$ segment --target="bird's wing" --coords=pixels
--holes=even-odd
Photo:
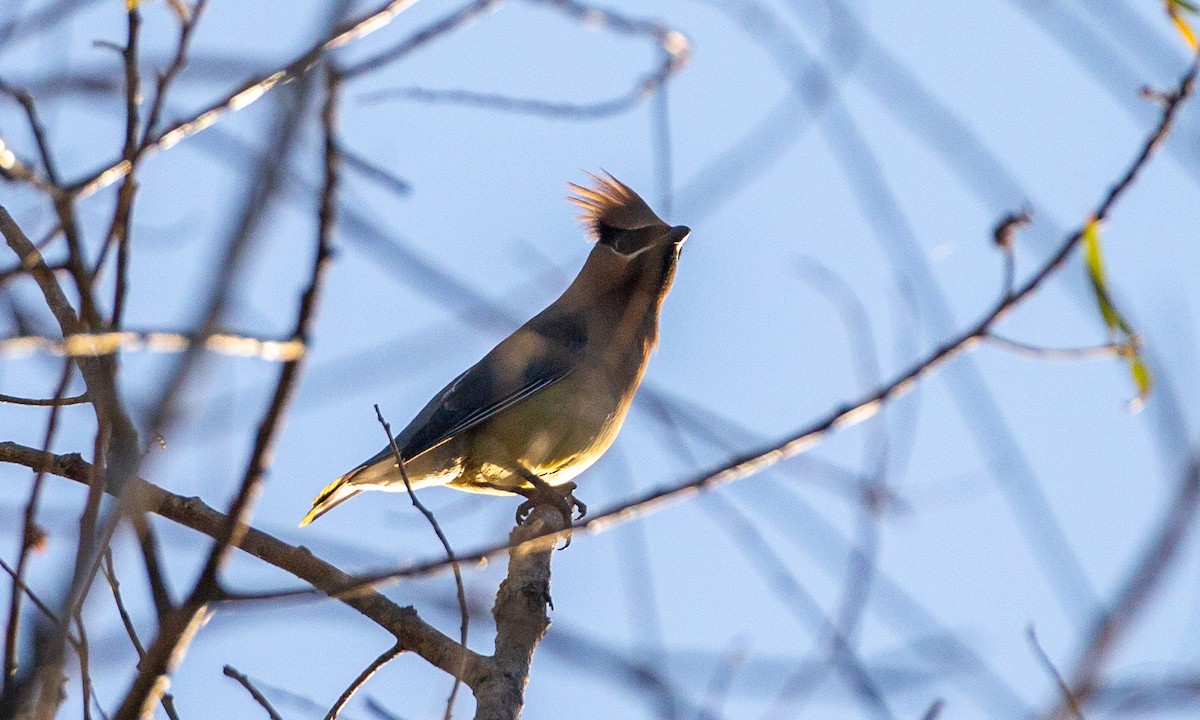
[[[477,365],[466,372],[448,386],[435,400],[438,404],[426,420],[404,444],[405,458],[414,457],[437,446],[446,440],[481,424],[503,411],[567,376],[571,370],[569,366],[558,367],[540,366],[536,375],[524,377],[521,384],[510,388],[498,388],[489,369]]]
[[[396,439],[404,458],[413,458],[437,446],[452,437],[479,425],[498,414],[567,377],[578,363],[586,340],[582,320],[570,315],[544,313],[532,320],[494,349],[478,363],[460,375],[436,395]]]

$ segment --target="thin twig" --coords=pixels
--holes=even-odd
[[[1036,360],[1050,360],[1073,361],[1119,357],[1130,353],[1129,346],[1112,343],[1097,346],[1074,348],[1053,348],[1036,346],[1003,337],[993,332],[989,332],[982,337],[988,343],[1006,351]]]
[[[1012,293],[1015,283],[1016,266],[1015,261],[1015,237],[1018,230],[1031,222],[1031,213],[1027,209],[1016,213],[1011,213],[1002,218],[993,231],[993,240],[1004,254],[1003,295],[1006,297]]]
[[[75,396],[59,398],[28,398],[0,393],[0,403],[4,403],[37,407],[57,407],[81,404],[89,402],[89,395],[85,392]]]
[[[404,467],[402,455],[392,434],[390,426],[384,418],[377,403],[375,409],[378,420],[385,432],[397,466],[412,504],[428,521],[442,545],[452,569],[455,580],[457,597],[460,613],[460,642],[463,647],[467,647],[469,619],[469,613],[462,574],[449,541],[433,514],[419,499],[413,489]],[[447,701],[445,720],[449,720],[461,680],[461,672],[455,674],[451,692]]]
[[[365,685],[367,681],[385,665],[404,651],[402,645],[398,643],[380,655],[361,672],[343,692],[325,716],[325,720],[336,720],[341,711],[351,698]]]
[[[139,154],[143,153],[151,144],[164,108],[168,90],[180,72],[187,66],[189,50],[196,25],[210,0],[197,0],[186,17],[180,17],[180,27],[174,56],[166,71],[158,76],[154,97],[150,105],[139,146]]]
[[[41,600],[25,582],[19,578],[16,570],[1,558],[0,560],[0,568],[13,580],[14,584],[31,602],[55,627],[64,628],[63,622],[45,601]],[[78,639],[68,633],[67,638],[73,647],[78,647]]]
[[[145,657],[145,650],[124,602],[114,564],[111,548],[104,548],[104,562],[100,571],[108,583],[122,623],[140,661]],[[172,696],[164,693],[161,699],[161,703],[165,712],[170,720],[180,720],[174,705]]]
[[[19,265],[0,271],[0,285],[20,277],[27,276],[30,274],[28,270],[20,265]],[[56,263],[46,265],[53,272],[65,271],[67,266],[63,263]]]
[[[49,183],[57,188],[60,183],[56,165],[50,152],[45,129],[39,118],[34,101],[29,93],[0,81],[0,92],[8,95],[20,104],[25,114],[28,125],[32,134]]]
[[[1026,631],[1028,641],[1039,662],[1055,682],[1063,702],[1076,720],[1085,720],[1077,700],[1070,687],[1039,642],[1034,626],[1029,624]]]
[[[17,678],[17,662],[18,642],[21,614],[21,600],[28,560],[31,552],[42,545],[45,539],[45,532],[36,522],[45,476],[44,471],[38,471],[35,476],[24,511],[21,546],[14,575],[3,649],[3,680],[0,684],[0,695],[4,695],[11,699]],[[52,403],[42,445],[44,451],[50,452],[57,431],[60,405]],[[61,399],[70,381],[72,365],[69,361],[64,363],[61,377],[54,398]]]
[[[101,572],[109,586],[117,608],[119,616],[130,640],[140,659],[145,658],[145,649],[138,635],[130,615],[124,603],[114,565],[111,548],[104,550],[104,563],[101,568]]]
[[[100,260],[93,267],[93,276],[100,272],[108,249],[115,243],[117,248],[117,266],[113,292],[112,313],[109,328],[119,329],[123,318],[127,288],[131,217],[138,186],[135,169],[141,150],[138,135],[140,120],[139,108],[142,98],[139,53],[142,20],[139,2],[129,2],[126,7],[127,13],[127,42],[121,53],[124,67],[126,122],[122,156],[130,166],[129,173],[124,177],[116,195],[112,217]]]
[[[225,665],[223,669],[224,675],[233,679],[243,686],[251,696],[267,713],[271,720],[282,720],[281,716],[277,713],[265,696],[254,686],[248,677],[229,665]]]
[[[93,683],[91,679],[90,666],[91,651],[86,627],[83,617],[82,609],[78,609],[74,616],[74,623],[77,628],[79,639],[79,645],[77,651],[77,655],[79,666],[79,680],[81,688],[81,696],[85,699],[83,703],[83,720],[91,720],[91,703],[86,700],[94,695]]]

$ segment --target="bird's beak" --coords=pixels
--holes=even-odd
[[[668,233],[674,243],[681,245],[686,241],[691,231],[688,226],[673,226]]]

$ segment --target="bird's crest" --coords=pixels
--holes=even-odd
[[[567,199],[582,210],[579,217],[584,222],[592,241],[604,242],[616,231],[636,229],[665,224],[635,192],[605,171],[602,177],[589,173],[595,187],[587,188],[570,182],[575,195]]]

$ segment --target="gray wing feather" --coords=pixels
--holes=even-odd
[[[403,457],[408,460],[430,450],[452,437],[479,425],[507,409],[568,376],[580,358],[584,343],[579,335],[582,331],[579,320],[569,316],[539,317],[530,321],[520,332],[535,332],[547,341],[545,353],[526,365],[515,378],[500,379],[495,370],[497,364],[505,361],[509,342],[502,343],[480,361],[452,381],[428,402],[408,426],[395,437]],[[383,460],[391,454],[390,445],[359,467],[366,467]]]

